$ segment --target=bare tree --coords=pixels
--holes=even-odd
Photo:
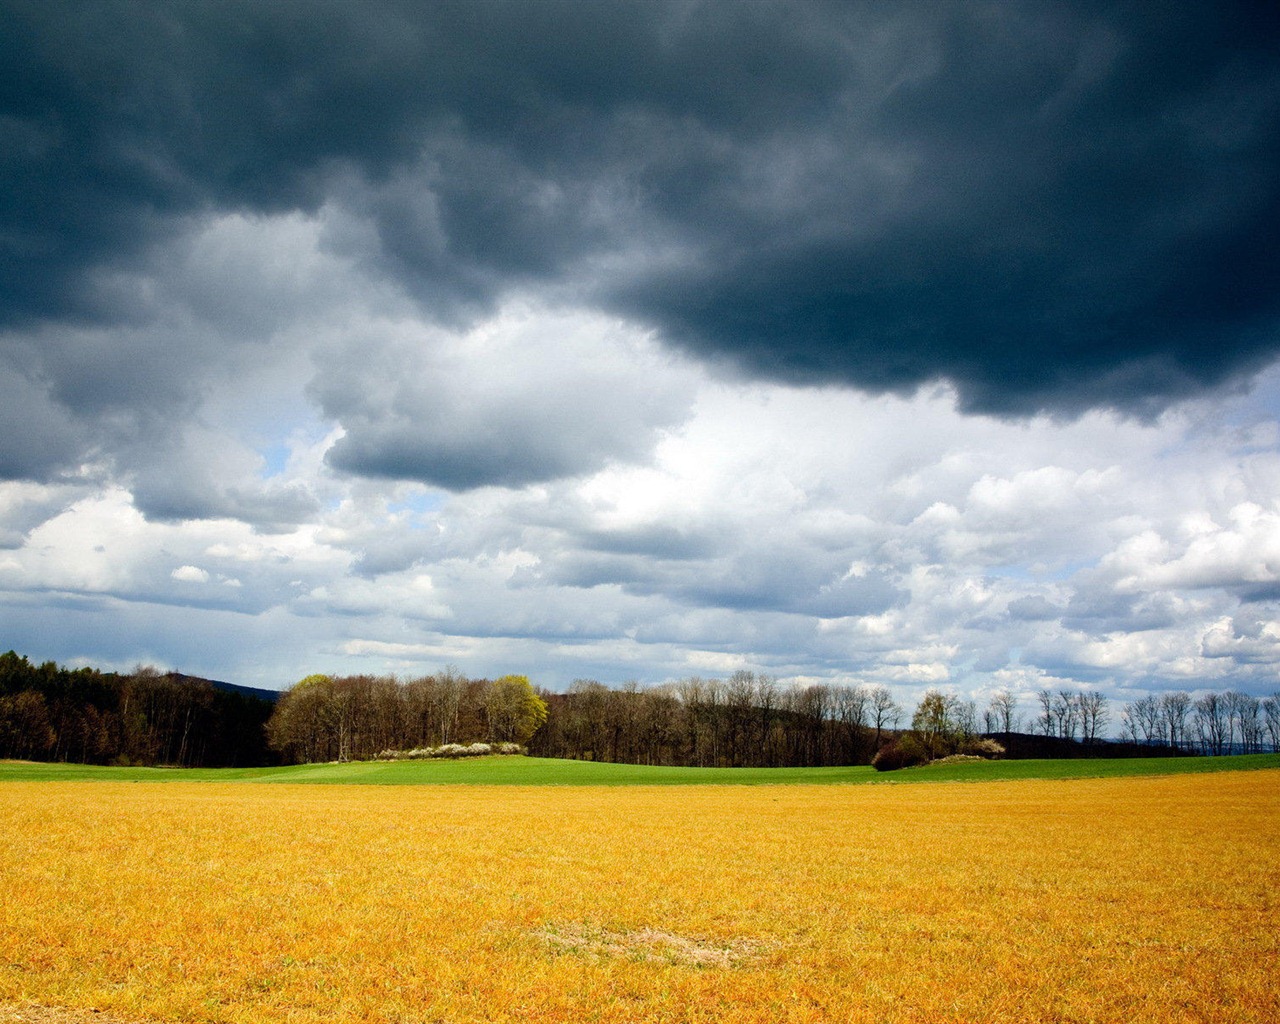
[[[1037,692],[1037,697],[1041,710],[1035,724],[1039,727],[1040,732],[1047,737],[1055,735],[1054,697],[1051,691],[1046,688]]]
[[[1187,719],[1192,707],[1192,700],[1189,694],[1184,691],[1173,691],[1162,694],[1160,701],[1160,713],[1165,735],[1171,747],[1180,747],[1186,743]]]
[[[687,763],[693,766],[700,766],[704,764],[700,742],[702,733],[700,723],[705,683],[700,677],[689,677],[676,684],[675,691],[682,707],[686,733]]]
[[[637,747],[639,740],[639,728],[641,689],[638,680],[627,680],[617,690],[608,690],[605,700],[605,727],[609,753],[607,758],[612,761],[634,763],[637,758]]]
[[[761,673],[756,678],[756,698],[760,744],[759,763],[764,766],[774,766],[778,764],[777,745],[774,738],[774,725],[780,697],[776,677]]]
[[[865,688],[843,685],[832,687],[831,694],[832,713],[835,721],[839,726],[839,739],[836,759],[845,763],[854,763],[864,753],[868,696]]]
[[[607,710],[608,689],[598,681],[589,679],[577,679],[571,683],[568,691],[571,720],[569,732],[579,757],[594,760],[606,760],[608,749]]]
[[[1229,719],[1225,702],[1219,694],[1210,692],[1195,700],[1193,706],[1193,725],[1202,749],[1206,754],[1219,755],[1224,753],[1228,739]]]
[[[1224,693],[1219,698],[1222,706],[1226,724],[1226,735],[1223,752],[1228,754],[1234,752],[1239,728],[1242,724],[1244,694],[1237,691],[1232,690]]]
[[[1074,740],[1079,723],[1078,695],[1072,691],[1063,689],[1052,697],[1052,711],[1058,735],[1065,739],[1070,739]]]
[[[870,711],[875,730],[874,744],[878,751],[884,731],[896,728],[903,709],[896,703],[887,687],[881,684],[875,684],[868,689]]]
[[[1126,738],[1135,743],[1139,742],[1140,734],[1140,728],[1138,722],[1138,716],[1134,701],[1123,705],[1121,716],[1121,737]]]
[[[1260,715],[1261,703],[1256,697],[1246,694],[1240,694],[1237,699],[1235,709],[1242,746],[1245,753],[1261,752],[1264,727]]]
[[[725,705],[724,709],[727,765],[734,767],[743,766],[748,756],[747,752],[752,745],[752,735],[756,721],[755,705],[756,689],[756,673],[746,670],[737,670],[724,685]]]
[[[1266,732],[1270,740],[1271,747],[1273,752],[1280,752],[1280,693],[1275,693],[1261,701]]]
[[[709,752],[709,766],[722,766],[724,762],[725,702],[725,685],[723,680],[712,678],[704,681],[703,698],[701,708],[703,729],[706,737],[706,746]]]
[[[987,731],[997,731],[1007,734],[1013,732],[1016,724],[1016,712],[1017,700],[1016,696],[1006,689],[997,692],[991,698],[988,711],[995,724],[995,728]]]
[[[1082,740],[1087,744],[1094,744],[1099,739],[1109,720],[1107,698],[1099,691],[1089,690],[1077,695],[1077,705],[1081,726]]]
[[[829,704],[830,696],[827,688],[819,685],[812,685],[790,691],[790,708],[797,721],[798,729],[793,763],[805,766],[823,764],[824,752],[824,733],[830,710]]]
[[[1238,748],[1244,752],[1249,753],[1260,747],[1262,728],[1259,719],[1260,703],[1255,697],[1233,690],[1222,694],[1220,699],[1223,706],[1226,719],[1226,731],[1225,752],[1232,753]]]
[[[1156,743],[1161,737],[1163,729],[1161,707],[1159,701],[1152,695],[1148,695],[1128,706],[1130,717],[1137,727],[1135,740],[1140,732],[1142,740],[1148,744]]]
[[[643,691],[638,723],[641,734],[641,747],[646,764],[677,764],[673,748],[678,740],[677,722],[680,705],[670,685]]]
[[[456,667],[448,664],[444,670],[436,675],[433,692],[435,717],[439,730],[440,744],[446,744],[454,741],[461,706],[464,680]]]

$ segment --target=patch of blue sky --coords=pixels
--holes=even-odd
[[[1214,407],[1208,422],[1211,430],[1214,423],[1239,431],[1238,451],[1242,453],[1273,450],[1280,446],[1280,363],[1276,363],[1258,375],[1230,401]],[[1170,450],[1176,455],[1179,448],[1174,447]]]
[[[283,419],[278,411],[269,418],[250,426],[245,434],[263,461],[259,476],[265,480],[281,475],[287,470],[291,459],[297,454],[323,441],[333,427],[308,413],[296,419]]]
[[[261,475],[264,480],[279,475],[285,471],[292,449],[289,444],[281,441],[258,450],[264,461]]]
[[[399,496],[397,500],[388,503],[387,509],[392,514],[410,513],[416,516],[423,516],[437,512],[443,507],[446,501],[446,496],[443,492],[426,490]]]

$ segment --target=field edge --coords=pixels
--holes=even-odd
[[[928,766],[883,773],[866,766],[827,768],[683,768],[522,757],[488,757],[451,761],[356,762],[257,768],[199,769],[95,766],[58,763],[0,761],[0,782],[210,782],[270,784],[367,785],[679,786],[698,785],[910,785],[927,783],[1139,777],[1280,769],[1280,753],[1217,757],[996,761]]]

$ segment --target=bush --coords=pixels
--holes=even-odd
[[[879,771],[888,771],[927,764],[948,763],[957,763],[997,758],[1005,753],[1005,748],[994,740],[982,737],[969,737],[960,744],[958,750],[939,758],[931,758],[924,742],[916,732],[912,731],[901,734],[881,749],[872,761],[872,766]]]
[[[927,752],[914,733],[906,733],[899,736],[878,751],[872,762],[872,766],[878,771],[891,771],[923,764],[929,760]]]
[[[1004,746],[992,739],[983,737],[972,737],[962,745],[960,753],[974,755],[983,759],[992,759],[1000,757],[1006,753]]]

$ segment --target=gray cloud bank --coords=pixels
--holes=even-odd
[[[1178,399],[1245,379],[1276,356],[1280,261],[1272,236],[1280,217],[1280,14],[1264,5],[875,4],[281,3],[55,4],[6,0],[0,52],[0,143],[6,187],[0,197],[0,318],[13,331],[44,323],[129,325],[144,313],[109,284],[201,217],[338,210],[356,230],[325,244],[400,283],[435,322],[461,329],[515,291],[539,290],[649,325],[663,341],[761,378],[902,392],[941,377],[953,383],[962,409],[1007,415],[1105,406],[1147,415]],[[74,425],[47,409],[10,414],[48,417],[40,451],[7,456],[2,472],[20,476],[77,448]],[[382,424],[378,452],[351,441],[334,458],[370,473],[400,473],[394,431]],[[29,367],[10,362],[2,387],[45,379]],[[491,468],[496,481],[521,475],[505,463]]]

